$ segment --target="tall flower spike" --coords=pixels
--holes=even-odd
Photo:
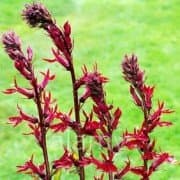
[[[26,3],[25,8],[22,13],[22,16],[25,21],[32,27],[40,27],[46,29],[47,29],[48,25],[53,23],[53,21],[50,14],[47,9],[42,5],[44,4],[38,3],[36,2],[35,4],[35,2],[31,4],[27,4]]]
[[[133,55],[129,57],[126,55],[124,58],[122,65],[123,72],[124,76],[124,79],[132,84],[133,84],[134,87],[138,87],[139,88],[143,85],[144,81],[144,74],[139,68],[139,66],[137,62],[137,57],[134,55]]]

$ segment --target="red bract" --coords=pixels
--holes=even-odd
[[[168,114],[173,112],[173,111],[168,109],[164,109],[164,103],[160,103],[159,101],[157,110],[153,112],[153,113],[149,115],[148,123],[148,127],[145,123],[142,125],[142,129],[146,129],[146,131],[150,133],[151,132],[152,132],[154,128],[158,126],[162,127],[164,126],[168,126],[172,125],[172,122],[162,121],[161,120],[163,114]]]
[[[126,131],[123,135],[123,139],[121,143],[121,146],[125,146],[129,148],[129,149],[138,148],[136,147],[141,148],[143,148],[145,144],[148,140],[148,137],[141,131],[136,129],[135,128],[133,133],[130,133]]]
[[[46,178],[45,177],[45,165],[44,163],[40,165],[35,165],[33,161],[33,155],[30,160],[24,163],[26,164],[19,166],[17,166],[18,170],[18,172],[22,172],[26,174],[37,175],[42,179]]]

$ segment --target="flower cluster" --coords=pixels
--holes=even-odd
[[[126,55],[123,61],[122,66],[124,77],[124,79],[130,83],[130,92],[135,103],[139,107],[140,107],[144,115],[144,119],[140,128],[138,129],[134,129],[134,132],[131,133],[127,131],[123,134],[123,141],[117,146],[120,148],[125,146],[130,149],[136,148],[139,150],[143,164],[142,166],[134,167],[131,168],[131,172],[141,176],[143,180],[148,180],[150,176],[153,172],[157,170],[157,167],[161,165],[165,161],[170,162],[174,161],[173,160],[172,156],[167,153],[163,152],[159,153],[155,150],[155,140],[150,138],[150,134],[156,127],[160,126],[160,127],[173,125],[171,122],[162,121],[162,115],[165,114],[171,113],[174,111],[164,108],[164,103],[158,102],[158,107],[154,112],[152,109],[152,100],[154,89],[154,87],[146,85],[143,71],[140,70],[137,60],[136,56],[133,55],[129,57]]]
[[[49,69],[45,72],[39,72],[42,76],[42,81],[38,80],[37,76],[34,72],[34,67],[32,63],[33,55],[33,50],[28,46],[26,55],[22,50],[20,39],[14,32],[7,32],[2,37],[2,41],[6,52],[13,61],[15,69],[28,81],[29,87],[21,87],[14,78],[14,86],[5,90],[4,94],[11,94],[18,93],[23,96],[32,101],[37,110],[37,114],[34,115],[26,113],[19,105],[17,107],[18,115],[9,117],[9,123],[16,127],[22,123],[26,123],[30,131],[24,135],[33,135],[37,143],[42,150],[43,162],[39,165],[35,164],[33,160],[33,156],[21,166],[17,166],[19,172],[28,174],[35,178],[39,178],[45,180],[51,180],[62,168],[69,169],[73,167],[75,168],[80,180],[85,180],[85,166],[94,165],[96,169],[101,171],[101,175],[93,178],[96,180],[104,180],[107,175],[109,180],[117,179],[121,179],[128,173],[133,173],[140,176],[142,180],[149,180],[149,178],[163,162],[173,162],[174,158],[166,152],[157,152],[155,148],[156,141],[150,137],[150,134],[156,127],[169,126],[173,123],[162,120],[162,115],[174,112],[164,107],[164,103],[158,102],[158,106],[156,110],[151,109],[153,106],[152,99],[155,87],[145,84],[144,72],[139,67],[137,56],[133,55],[129,57],[125,56],[122,65],[124,79],[130,83],[130,93],[136,106],[140,108],[144,116],[143,122],[139,128],[134,128],[133,133],[127,130],[123,133],[120,141],[116,144],[113,142],[114,132],[118,127],[122,113],[120,108],[108,103],[103,85],[108,82],[108,78],[104,76],[100,73],[95,65],[93,71],[89,71],[85,65],[82,68],[82,76],[78,78],[76,76],[73,60],[72,52],[73,48],[73,41],[71,37],[71,25],[66,21],[62,27],[57,26],[56,22],[51,16],[50,12],[40,3],[33,3],[26,5],[22,13],[22,17],[30,27],[34,27],[41,28],[46,31],[56,47],[51,49],[54,57],[52,59],[44,58],[48,63],[57,62],[68,71],[71,77],[73,98],[73,107],[66,113],[60,111],[56,102],[52,97],[52,93],[45,90],[50,81],[55,80],[55,75],[51,74]],[[68,129],[72,130],[77,138],[76,147],[70,148],[64,147],[61,156],[49,163],[49,156],[47,144],[47,134],[50,129],[53,133],[62,132]],[[129,150],[138,149],[143,164],[139,166],[134,166],[132,160],[128,159],[125,162],[124,167],[120,168],[115,164],[115,160],[116,154],[120,152],[121,148],[128,148]],[[92,148],[89,152],[84,145],[84,139],[89,135],[102,150],[100,159],[97,157]],[[93,102],[89,113],[83,109],[83,105],[87,103],[89,98]],[[79,97],[81,88],[84,88],[84,93]]]

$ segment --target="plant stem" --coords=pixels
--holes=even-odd
[[[43,153],[44,160],[45,164],[46,172],[46,180],[51,180],[50,166],[49,165],[48,154],[46,142],[46,127],[44,125],[44,120],[43,113],[41,105],[41,95],[38,91],[37,82],[38,81],[34,80],[33,86],[35,94],[36,103],[38,111],[39,119],[39,123],[42,137],[41,142],[41,146]]]
[[[112,147],[112,134],[111,137],[109,139],[110,143],[109,141],[109,149],[108,152],[110,158],[111,155],[113,150]],[[113,180],[113,172],[109,172],[109,180]]]
[[[149,109],[146,108],[145,103],[145,98],[143,93],[138,89],[137,90],[137,91],[139,94],[142,100],[143,105],[142,103],[142,109],[144,114],[144,118],[145,126],[147,126],[148,125],[149,115],[150,112]],[[144,159],[143,161],[144,167],[146,171],[147,174],[148,168],[148,160]],[[149,180],[149,177],[145,177],[146,179],[144,180]],[[145,143],[148,145],[149,142]],[[147,135],[149,138],[148,134]]]
[[[71,67],[71,77],[73,88],[73,98],[74,102],[75,118],[77,125],[78,123],[78,128],[76,132],[77,136],[77,144],[78,152],[79,160],[83,160],[82,159],[84,155],[83,151],[83,147],[82,136],[80,131],[81,127],[80,119],[79,110],[79,106],[78,93],[76,87],[75,89],[75,84],[76,80],[75,73],[73,65],[71,65],[72,69]],[[79,174],[80,180],[84,180],[85,178],[85,174],[84,167],[79,167]]]
[[[111,126],[112,118],[110,113],[108,111],[108,114],[106,115],[108,130],[109,134],[108,138],[109,137],[108,151],[108,155],[110,158],[113,153],[112,140],[112,128],[111,130],[112,127]],[[113,180],[113,172],[109,172],[109,180]]]

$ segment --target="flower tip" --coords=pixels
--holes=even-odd
[[[20,43],[20,38],[14,33],[16,32],[11,31],[7,31],[9,32],[6,32],[2,35],[1,40],[6,50],[8,47],[14,48],[12,47],[20,47],[21,41]]]
[[[26,3],[25,7],[22,12],[22,16],[23,18],[27,23],[28,24],[32,27],[48,28],[47,27],[48,25],[53,23],[53,21],[50,14],[46,8],[45,9],[44,5],[38,2],[33,2],[35,3],[27,4]]]

